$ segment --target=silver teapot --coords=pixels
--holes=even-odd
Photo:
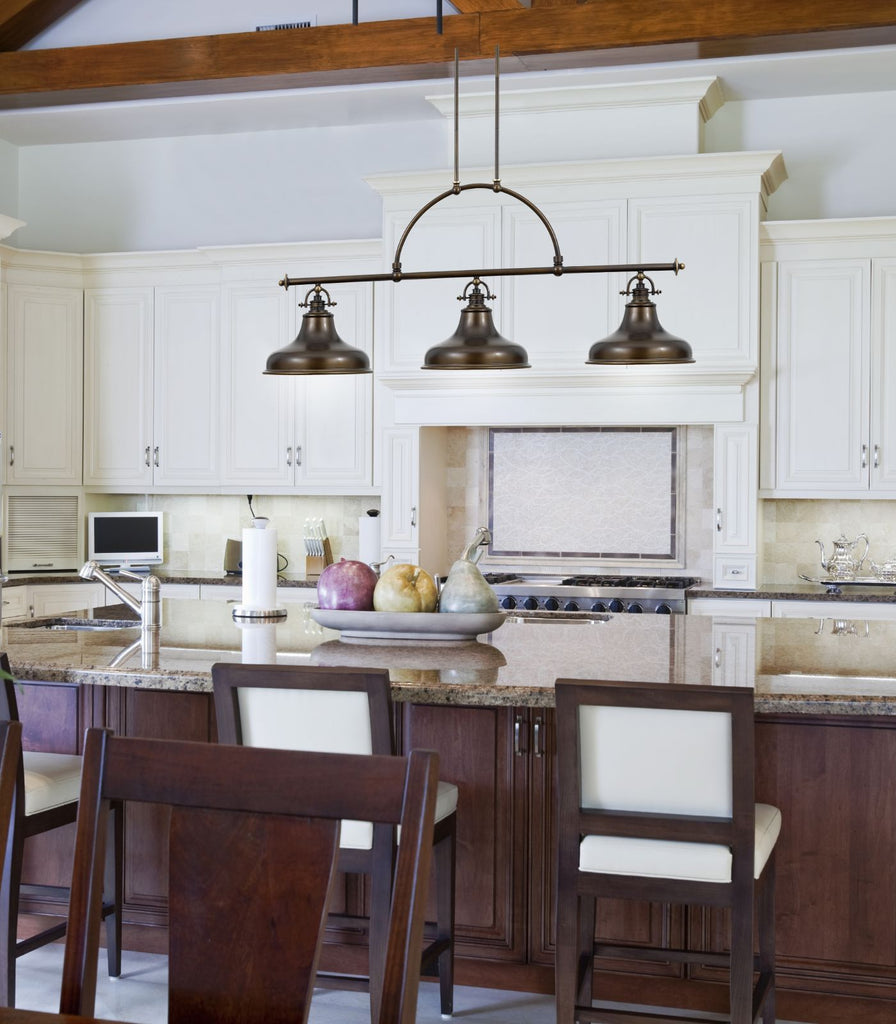
[[[850,580],[854,579],[865,560],[869,550],[869,541],[865,534],[861,532],[855,540],[849,541],[844,534],[832,542],[833,546],[830,557],[826,556],[824,546],[821,540],[815,540],[820,549],[822,569],[827,573],[830,578],[842,580]],[[861,541],[865,544],[860,558],[856,552],[856,549]]]

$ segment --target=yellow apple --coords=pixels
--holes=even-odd
[[[432,612],[436,609],[438,598],[437,586],[432,576],[420,567],[412,564],[401,563],[392,566],[383,573],[374,588],[373,597],[374,610],[386,612]]]

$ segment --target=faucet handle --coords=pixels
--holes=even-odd
[[[118,574],[120,576],[124,576],[130,579],[141,582],[145,578],[146,574],[138,574],[123,567],[119,567]]]

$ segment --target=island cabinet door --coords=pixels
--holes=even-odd
[[[515,736],[518,744],[522,726],[518,718],[526,712],[506,707],[428,706],[405,703],[396,705],[399,749],[403,754],[414,748],[437,750],[440,760],[440,778],[458,785],[456,873],[456,954],[459,958],[458,981],[477,984],[476,964],[471,961],[498,961],[522,965],[527,959],[526,904],[528,849],[528,758],[514,754]]]
[[[780,807],[783,827],[777,844],[776,951],[779,1014],[788,1019],[828,1020],[822,1013],[787,1003],[787,990],[849,997],[863,1000],[861,1013],[836,1019],[854,1019],[873,1024],[896,1021],[896,887],[892,882],[896,856],[896,721],[801,718],[758,719],[756,733],[756,799]],[[727,944],[727,917],[713,913],[706,937],[715,949]]]
[[[127,925],[167,926],[168,858],[168,827],[170,815],[168,808],[133,804],[125,807],[123,922]],[[202,742],[217,741],[212,700],[210,694],[167,691],[145,691],[124,687],[107,687],[106,725],[118,735],[146,738],[186,740]],[[167,953],[167,928],[142,929],[139,936],[129,930],[125,946]]]

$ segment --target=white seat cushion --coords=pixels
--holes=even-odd
[[[340,845],[343,848],[360,849],[370,849],[372,844],[372,826],[370,822],[343,820],[342,825]],[[456,785],[440,781],[438,785],[435,814],[435,822],[440,821],[456,811],[458,799],[458,790]],[[397,830],[397,839],[400,840],[400,825]]]
[[[39,752],[23,752],[25,797],[25,814],[29,815],[71,803],[77,803],[80,795],[80,784],[82,760],[80,756]]]
[[[581,842],[579,869],[584,872],[593,872],[684,880],[726,883],[731,881],[732,857],[730,848],[725,845],[603,836],[588,836]],[[755,843],[754,878],[759,877],[774,847],[781,829],[781,812],[774,806],[757,803],[755,813]]]

